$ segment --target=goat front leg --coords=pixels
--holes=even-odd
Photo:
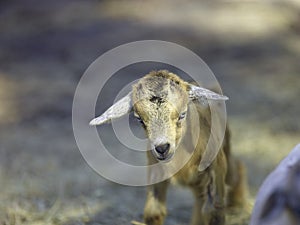
[[[144,220],[147,225],[162,225],[164,222],[165,217],[167,213],[166,206],[166,195],[169,182],[168,180],[160,183],[149,186],[147,192],[147,197],[145,205],[144,214]]]
[[[212,185],[209,189],[209,202],[212,206],[213,210],[210,214],[210,220],[209,225],[221,225],[225,224],[225,179],[224,181],[225,177],[222,173],[220,174],[221,173],[214,175],[213,178],[214,181]]]
[[[191,223],[191,225],[209,225],[209,213],[214,209],[211,207],[206,207],[208,206],[206,203],[208,199],[207,198],[207,194],[205,190],[201,190],[201,188],[197,187],[193,187],[192,189],[195,199]]]
[[[195,202],[193,210],[193,215],[191,223],[191,225],[223,225],[225,224],[224,201],[221,201],[222,197],[218,195],[216,188],[217,187],[212,187],[216,184],[212,183],[213,182],[213,178],[209,180],[209,183],[205,184],[202,183],[202,185],[197,187],[193,187],[192,190],[194,194],[195,198]]]
[[[192,225],[225,225],[225,214],[224,210],[225,206],[225,200],[226,194],[225,187],[226,189],[225,180],[226,172],[227,168],[225,158],[221,151],[217,158],[213,163],[210,168],[205,171],[205,173],[199,174],[198,181],[199,183],[192,188],[193,192],[195,196],[195,203],[192,221]]]
[[[211,202],[214,209],[211,214],[210,221],[209,225],[221,225],[225,224],[225,212],[226,190],[226,186],[225,179],[227,171],[227,165],[226,161],[225,154],[221,151],[212,166],[214,169],[210,171],[209,175],[210,173],[211,182],[209,186],[208,191],[210,202]]]

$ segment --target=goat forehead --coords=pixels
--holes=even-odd
[[[151,77],[146,79],[142,79],[136,86],[135,92],[136,101],[138,101],[144,99],[157,104],[161,104],[165,102],[170,102],[174,104],[180,99],[185,100],[184,95],[185,97],[186,93],[182,86],[180,86],[179,82],[178,82],[168,79],[160,77]]]
[[[161,124],[165,122],[168,122],[169,120],[178,116],[179,109],[179,105],[175,105],[169,102],[165,102],[161,103],[157,102],[152,102],[148,100],[142,100],[137,102],[134,106],[135,110],[138,114],[140,116],[148,121],[155,123]]]
[[[151,118],[157,120],[157,121],[162,120],[162,121],[167,120],[171,118],[177,117],[180,112],[186,109],[187,105],[187,101],[182,100],[180,95],[168,95],[164,96],[159,94],[153,94],[143,95],[143,97],[139,100],[137,100],[134,104],[135,109],[137,110],[138,114],[146,115],[146,113],[149,119]]]

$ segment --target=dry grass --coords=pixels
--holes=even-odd
[[[6,206],[1,206],[0,223],[2,225],[54,225],[74,223],[84,224],[88,222],[93,218],[94,214],[100,212],[107,207],[107,204],[101,204],[100,201],[95,202],[90,199],[81,199],[81,201],[75,201],[71,202],[59,200],[56,200],[49,208],[44,205],[42,201],[38,203],[37,202],[38,206],[33,206],[31,201],[24,202],[20,202],[20,200],[13,201],[10,203],[6,203]]]

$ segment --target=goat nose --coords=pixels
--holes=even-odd
[[[169,150],[170,146],[170,144],[168,143],[164,144],[163,144],[155,147],[155,150],[160,154],[167,154]]]

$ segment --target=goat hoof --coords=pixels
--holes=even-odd
[[[152,215],[150,216],[145,216],[144,220],[147,225],[163,225],[164,217],[161,215]]]
[[[208,224],[213,225],[224,225],[225,223],[225,216],[224,214],[220,214],[218,215],[214,215],[210,221],[210,223]]]

